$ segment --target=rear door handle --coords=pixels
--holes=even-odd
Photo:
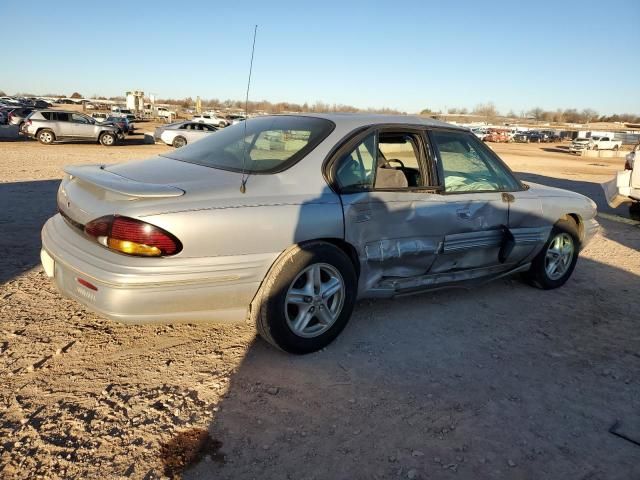
[[[471,213],[469,209],[463,208],[465,209],[458,209],[456,212],[458,217],[462,219],[470,219],[471,217]]]

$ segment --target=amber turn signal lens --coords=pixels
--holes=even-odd
[[[108,238],[108,247],[126,254],[145,256],[161,256],[162,254],[161,250],[155,246],[151,246],[130,241]]]

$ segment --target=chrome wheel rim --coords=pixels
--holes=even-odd
[[[44,133],[41,133],[40,138],[43,142],[48,143],[49,143],[52,141],[52,137],[50,133],[46,132],[42,132]]]
[[[572,262],[575,249],[573,238],[568,233],[560,233],[553,238],[548,247],[545,258],[545,269],[547,277],[552,280],[557,280],[566,274]]]
[[[297,275],[289,287],[285,299],[285,314],[287,323],[292,332],[300,337],[307,338],[317,337],[325,332],[336,322],[343,308],[345,295],[345,286],[344,281],[339,271],[331,265],[323,263],[310,265]]]
[[[110,135],[105,135],[103,138],[103,142],[105,145],[109,145],[113,144],[113,137]]]

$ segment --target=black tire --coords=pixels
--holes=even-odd
[[[109,132],[105,132],[100,135],[99,140],[100,144],[107,147],[115,145],[117,141],[117,136],[113,133]]]
[[[172,144],[172,146],[176,148],[180,148],[186,145],[187,145],[187,139],[182,136],[176,136],[173,141]]]
[[[525,273],[525,279],[532,285],[545,290],[558,288],[565,284],[570,277],[574,269],[577,262],[580,248],[580,242],[579,235],[576,223],[571,219],[560,219],[554,226],[547,241],[542,249],[534,259],[529,271]],[[562,276],[558,278],[550,278],[547,272],[546,265],[546,258],[549,248],[558,235],[567,234],[571,237],[573,244],[573,253],[568,267]]]
[[[292,246],[282,254],[271,268],[250,307],[250,320],[254,322],[261,337],[269,343],[286,352],[296,354],[306,354],[322,349],[333,341],[344,328],[352,314],[357,294],[357,278],[353,264],[344,252],[332,244],[320,240]],[[287,307],[285,299],[290,288],[298,276],[306,269],[315,264],[326,264],[336,269],[341,275],[344,286],[344,297],[341,311],[330,328],[317,336],[307,338],[297,335],[288,324],[285,310]]]
[[[592,148],[592,150],[597,151],[598,149],[598,145],[594,145]]]
[[[640,221],[640,202],[633,202],[629,207],[629,214],[631,219]]]
[[[220,127],[218,128],[224,128],[228,125],[224,122],[219,122],[218,126]]]
[[[613,149],[614,151],[618,151],[619,147],[618,145],[614,145]]]
[[[53,131],[49,129],[43,129],[38,132],[37,137],[38,141],[42,144],[47,145],[54,143],[56,139],[55,135]]]

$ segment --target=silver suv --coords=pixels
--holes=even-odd
[[[58,140],[81,140],[98,142],[106,146],[113,146],[125,136],[118,126],[114,125],[98,123],[92,118],[81,113],[55,110],[40,110],[32,113],[23,124],[22,132],[44,144],[51,144]]]

